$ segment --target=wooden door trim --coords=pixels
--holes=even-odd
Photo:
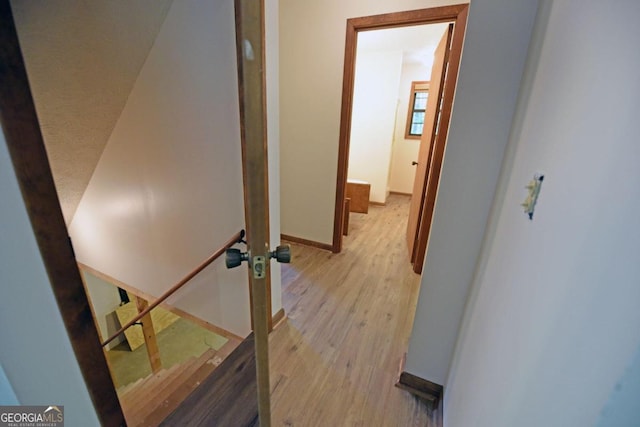
[[[270,276],[269,196],[268,166],[267,125],[266,109],[265,38],[264,1],[235,0],[236,39],[241,138],[247,248],[251,258],[248,263],[251,301],[252,325],[255,347],[255,358],[259,425],[266,427],[271,426],[268,344],[268,335],[272,327]],[[261,278],[252,273],[252,262],[260,255],[266,260],[264,274]]]
[[[420,228],[422,213],[424,206],[424,200],[433,152],[435,137],[441,112],[441,103],[444,93],[445,80],[453,31],[453,24],[449,23],[447,30],[438,44],[434,56],[434,61],[431,71],[432,90],[427,103],[427,108],[425,112],[425,128],[428,120],[430,124],[428,135],[423,128],[418,155],[418,164],[416,169],[410,210],[407,225],[407,241],[411,265],[415,263],[416,248],[418,243],[418,232]],[[443,56],[438,59],[439,53]],[[431,122],[431,113],[434,118]]]
[[[262,93],[266,87],[266,73],[260,73],[260,80],[247,78],[244,74],[243,56],[244,42],[240,38],[243,27],[241,12],[243,5],[242,0],[234,0],[236,36],[236,52],[237,62],[239,103],[243,183],[243,197],[245,209],[245,225],[248,238],[248,250],[252,244],[248,237],[255,233],[251,230],[252,222],[258,232],[253,238],[261,239],[264,234],[265,242],[270,242],[270,234],[268,170],[268,160],[266,108],[266,93]],[[263,185],[262,180],[264,180],[263,194],[259,194],[253,189],[252,194],[259,195],[261,199],[266,201],[266,206],[260,206],[258,215],[263,215],[263,220],[257,221],[252,221],[248,212],[252,202],[251,196],[248,191],[249,185]],[[261,128],[261,145],[248,146],[246,123],[258,120],[257,127]],[[273,330],[270,269],[269,267],[264,282],[267,297],[268,323],[268,332]],[[261,22],[252,22],[247,30],[256,31],[256,35],[260,36],[261,40],[265,40],[265,26],[263,18]],[[251,325],[254,330],[254,291],[251,285],[252,279],[250,270],[248,273],[249,283]],[[253,48],[260,51],[260,64],[265,64],[266,51],[262,45]],[[260,94],[254,101],[252,90],[259,90]],[[264,10],[264,0],[260,0],[258,9]],[[258,137],[251,135],[249,139]],[[258,25],[257,31],[254,25]]]
[[[342,248],[342,228],[344,213],[344,203],[348,166],[349,140],[351,128],[351,118],[353,106],[353,95],[355,76],[355,61],[357,45],[357,33],[361,31],[447,22],[453,22],[465,29],[468,4],[455,5],[361,17],[348,19],[346,25],[345,54],[343,76],[342,102],[341,109],[337,174],[332,251],[337,254]]]
[[[108,426],[125,425],[125,419],[112,380],[70,241],[52,176],[34,104],[10,6],[9,0],[0,0],[0,120],[16,176],[35,237],[63,322],[90,397],[101,425]]]
[[[414,272],[421,274],[431,228],[437,193],[447,139],[457,79],[460,63],[468,12],[468,8],[464,8],[459,14],[455,24],[449,56],[447,73],[445,77],[442,109],[440,113],[441,119],[439,125],[440,132],[436,136],[432,150],[432,155],[426,180],[427,185],[424,204],[419,221],[418,235],[415,246],[415,253],[413,259],[413,266]],[[448,84],[451,78],[452,84]]]

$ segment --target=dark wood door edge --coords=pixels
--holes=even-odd
[[[468,6],[460,12],[455,23],[448,63],[448,68],[444,84],[444,92],[442,96],[442,110],[440,114],[441,118],[439,128],[443,130],[435,136],[432,152],[432,159],[426,180],[424,208],[421,213],[415,253],[414,272],[421,274],[426,254],[435,206],[448,134],[458,74],[460,65],[468,12]]]
[[[271,424],[270,401],[268,343],[268,333],[273,329],[272,321],[269,244],[269,201],[266,105],[265,60],[265,40],[264,1],[235,0],[235,17],[239,99],[241,130],[242,158],[246,229],[247,233],[247,249],[252,259],[249,263],[249,271],[260,256],[267,260],[262,275],[249,273],[252,321],[255,347],[255,369],[260,426],[267,427]]]
[[[70,242],[52,176],[21,52],[13,18],[8,0],[0,0],[0,121],[25,205],[52,289],[76,358],[101,425],[108,426],[125,425],[124,416],[110,374]]]
[[[332,250],[335,254],[342,250],[342,228],[344,213],[344,200],[346,192],[346,185],[348,165],[349,143],[349,137],[351,129],[351,118],[353,103],[353,91],[355,76],[355,57],[357,46],[357,31],[447,22],[457,22],[462,15],[465,19],[468,8],[468,4],[455,5],[400,12],[348,19],[346,25],[345,54],[343,76],[342,103],[341,108],[336,193],[334,215],[334,222]]]
[[[436,409],[442,396],[443,390],[442,386],[406,372],[402,372],[396,384],[397,387],[407,391],[419,397],[427,402],[431,405],[431,409]]]

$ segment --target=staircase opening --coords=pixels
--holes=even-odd
[[[0,87],[0,120],[27,211],[58,306],[81,371],[101,425],[125,425],[125,420],[101,344],[101,338],[92,315],[89,299],[85,291],[65,220],[61,208],[30,85],[9,1],[0,0],[0,76],[2,80]],[[238,164],[222,163],[221,168],[233,184],[224,181],[220,186],[231,190],[238,197],[228,204],[242,210],[242,175]],[[241,272],[233,281],[235,295],[249,306],[248,289],[238,277],[246,279],[246,272]],[[237,150],[237,160],[241,158],[238,129],[235,139],[222,135],[215,135],[228,143],[230,149]],[[228,23],[225,34],[231,44],[235,44],[233,20],[222,19]],[[237,88],[221,82],[230,98],[237,99]],[[242,215],[226,215],[230,221],[242,222]],[[235,64],[231,64],[229,76],[236,76]],[[251,329],[247,308],[246,315],[247,332]],[[228,313],[234,309],[230,305],[221,307]],[[220,102],[229,108],[224,111],[238,111],[229,107],[229,103]],[[218,142],[201,145],[219,147]],[[231,129],[231,122],[227,121],[224,129]],[[182,258],[178,256],[170,260],[172,264]],[[115,214],[121,205],[114,204]],[[91,231],[98,232],[103,230],[95,227]],[[204,120],[211,122],[211,116],[206,116]],[[187,226],[194,222],[182,221]],[[160,269],[168,266],[160,263]],[[186,249],[180,247],[181,255]],[[191,194],[200,189],[196,187]],[[204,363],[211,366],[216,363]]]

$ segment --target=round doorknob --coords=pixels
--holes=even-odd
[[[278,262],[283,263],[290,263],[291,257],[291,252],[290,245],[286,244],[288,245],[281,245],[277,247],[275,251],[271,252],[270,255],[271,258],[275,258]]]
[[[240,265],[244,261],[248,261],[248,255],[246,252],[242,252],[238,249],[234,248],[230,248],[226,250],[225,264],[227,268],[234,268]]]

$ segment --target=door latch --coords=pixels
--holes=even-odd
[[[227,268],[234,268],[240,265],[244,261],[248,261],[253,272],[253,277],[256,279],[261,279],[265,277],[266,271],[266,262],[267,258],[264,256],[254,256],[250,261],[250,256],[249,252],[243,252],[239,249],[234,248],[226,249],[225,263]],[[274,258],[281,263],[290,263],[291,255],[290,245],[279,245],[274,251],[268,252],[268,259]]]

